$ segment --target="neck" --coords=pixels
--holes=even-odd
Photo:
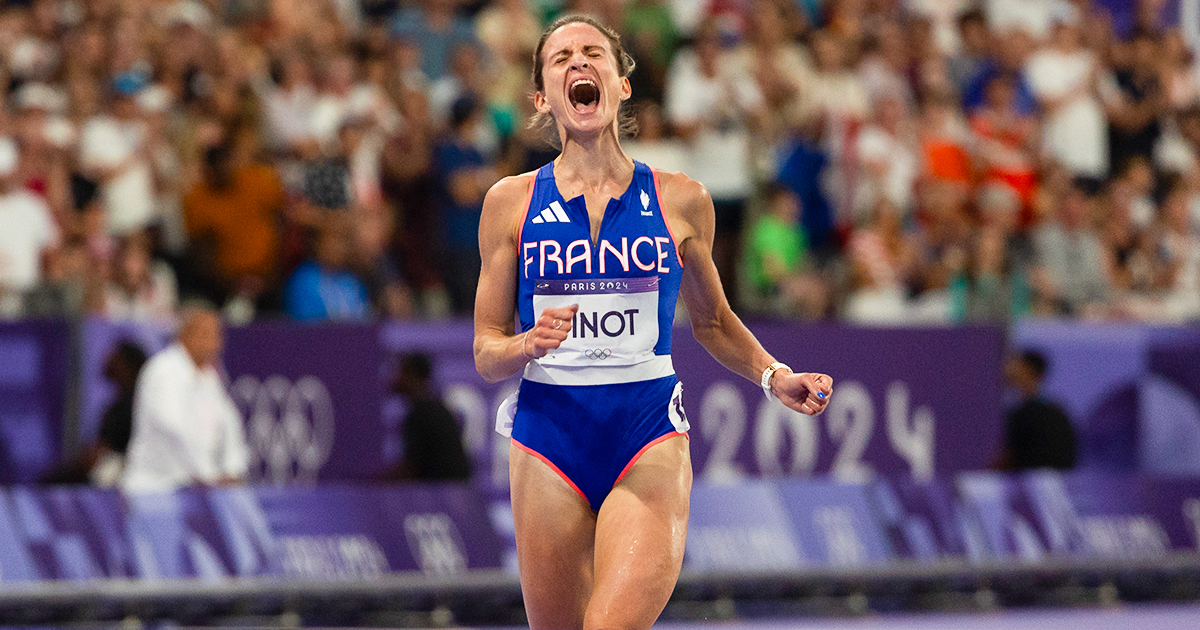
[[[208,367],[208,362],[197,356],[196,352],[186,344],[182,344],[188,356],[197,369],[203,369]]]
[[[568,138],[564,140],[562,153],[555,161],[556,179],[565,179],[583,184],[588,187],[599,188],[606,183],[627,180],[633,171],[633,160],[624,153],[619,144],[615,128],[591,138]]]

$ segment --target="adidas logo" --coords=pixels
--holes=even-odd
[[[560,222],[569,223],[570,219],[561,205],[558,201],[552,201],[549,207],[542,210],[540,214],[532,219],[532,223],[536,224]]]

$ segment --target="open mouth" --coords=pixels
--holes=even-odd
[[[582,113],[593,111],[598,104],[600,95],[598,87],[591,79],[578,79],[569,86],[568,95],[571,105],[578,111]]]

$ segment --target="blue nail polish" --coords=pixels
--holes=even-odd
[[[817,398],[823,399],[826,397],[825,393],[821,392],[818,392],[817,396],[819,397]]]

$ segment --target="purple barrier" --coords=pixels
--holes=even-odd
[[[719,366],[685,329],[677,329],[673,351],[675,367],[684,386],[684,401],[692,426],[692,458],[698,477],[717,480],[745,476],[806,476],[823,472],[845,481],[864,481],[875,475],[912,475],[920,479],[986,467],[997,451],[1002,433],[999,382],[1002,332],[997,328],[911,329],[868,329],[838,326],[810,326],[763,324],[750,326],[765,347],[779,359],[799,370],[820,370],[835,379],[833,400],[825,413],[816,419],[793,412],[763,396],[761,388]]]
[[[492,569],[500,567],[499,543],[488,521],[482,500],[473,490],[461,485],[369,487],[324,486],[299,488],[260,487],[186,490],[172,494],[123,496],[115,492],[80,488],[41,489],[17,486],[0,493],[0,581],[113,578],[189,578],[216,579],[229,576],[275,576],[312,579],[367,579],[387,572],[418,571],[432,575],[451,575],[472,569]]]
[[[0,484],[32,482],[59,459],[62,445],[62,427],[69,346],[69,327],[64,322],[46,321],[29,321],[0,324]]]
[[[1048,358],[1049,370],[1044,390],[1047,397],[1061,402],[1070,415],[1080,437],[1080,467],[1087,469],[1194,475],[1200,472],[1200,331],[1190,328],[1156,328],[1138,325],[1081,325],[1077,323],[1026,321],[1013,328],[1013,346],[1039,350]]]
[[[730,480],[750,476],[806,476],[825,472],[844,480],[865,480],[876,474],[912,474],[919,478],[985,467],[998,450],[1001,432],[999,376],[1002,335],[996,328],[914,329],[873,330],[847,327],[766,324],[751,326],[769,351],[799,369],[820,369],[834,376],[836,393],[829,410],[817,420],[790,411],[777,403],[768,403],[758,386],[729,372],[712,359],[685,327],[674,330],[673,361],[684,387],[685,408],[692,425],[692,459],[699,479]],[[388,354],[419,350],[435,355],[437,379],[449,406],[459,414],[479,478],[502,493],[507,487],[507,443],[494,439],[495,410],[517,384],[516,378],[489,385],[474,371],[471,325],[464,322],[433,327],[393,324],[380,328],[380,343]],[[386,400],[383,411],[388,453],[398,453],[397,428],[405,410],[399,397]]]

